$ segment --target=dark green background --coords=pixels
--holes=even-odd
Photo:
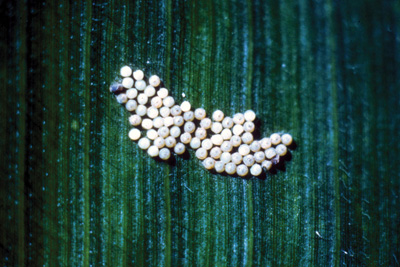
[[[400,1],[361,0],[237,1],[220,0],[188,1],[116,1],[1,1],[1,28],[0,167],[1,171],[0,266],[129,266],[399,266],[400,258]],[[263,180],[254,178],[247,180],[212,174],[201,167],[198,160],[177,158],[175,166],[154,161],[128,139],[128,114],[108,92],[108,87],[116,78],[120,67],[126,64],[141,68],[148,74],[158,74],[179,102],[183,91],[194,107],[204,107],[209,113],[220,108],[228,115],[252,108],[259,116],[261,133],[266,136],[276,131],[290,132],[299,144],[285,170]]]

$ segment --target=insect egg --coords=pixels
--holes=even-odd
[[[164,126],[162,127],[160,127],[157,132],[159,136],[163,137],[164,138],[168,137],[170,131],[168,127]]]
[[[146,104],[148,100],[148,96],[143,93],[142,93],[138,95],[137,100],[139,104],[144,105]]]
[[[221,161],[216,161],[215,164],[214,169],[215,167],[216,172],[221,173],[225,170],[225,163]]]
[[[173,117],[169,116],[167,117],[165,117],[164,120],[164,126],[169,127],[173,125],[174,124],[174,120]]]
[[[210,158],[206,158],[203,162],[203,165],[205,168],[209,170],[214,168],[215,164],[215,160],[214,159],[209,157]]]
[[[222,136],[224,140],[230,140],[232,136],[232,133],[230,129],[224,128],[226,129],[222,130],[221,135]]]
[[[241,137],[236,135],[235,136],[234,134],[230,140],[233,147],[237,147],[241,145],[242,141]]]
[[[211,135],[211,140],[213,144],[219,146],[223,143],[223,139],[221,135],[217,134],[212,136]]]
[[[198,108],[194,111],[194,115],[197,120],[201,120],[205,118],[206,114],[206,111],[202,108]]]
[[[155,157],[159,155],[159,148],[157,146],[153,145],[149,147],[147,151],[148,155],[151,157]]]
[[[240,125],[244,123],[245,121],[244,115],[240,113],[238,113],[234,115],[233,118],[233,122],[236,124],[240,124]]]
[[[181,135],[181,131],[179,127],[177,126],[173,126],[170,130],[170,135],[175,138],[179,137]]]
[[[117,102],[120,104],[125,104],[128,100],[128,99],[126,95],[127,94],[120,94],[116,96]]]
[[[223,128],[221,123],[219,122],[213,122],[211,127],[211,131],[217,134],[221,132]]]
[[[134,111],[137,107],[137,103],[136,101],[131,99],[130,101],[129,99],[125,105],[125,106],[128,111]]]
[[[289,146],[291,145],[293,140],[291,135],[289,134],[284,134],[283,136],[282,134],[281,140],[284,145]]]
[[[176,143],[176,139],[173,137],[172,136],[168,136],[165,140],[165,143],[168,148],[171,148],[175,147]]]
[[[250,148],[252,152],[256,152],[260,151],[261,147],[260,142],[258,141],[254,141],[250,144]]]
[[[186,132],[184,133],[180,136],[180,141],[184,144],[189,144],[192,138],[190,134],[191,133]]]
[[[182,114],[182,111],[179,105],[174,105],[171,109],[171,115],[174,116],[178,116]]]
[[[244,114],[244,116],[245,120],[251,122],[255,120],[256,116],[255,112],[251,110],[247,110]]]
[[[189,121],[185,123],[184,126],[184,131],[188,133],[193,133],[195,131],[196,127],[194,123],[190,121]]]
[[[249,144],[253,142],[253,135],[251,133],[247,132],[245,132],[242,136],[242,142],[246,144]]]
[[[199,138],[195,137],[191,139],[190,143],[190,147],[193,149],[198,149],[201,145],[201,140]]]
[[[154,141],[154,145],[159,148],[163,148],[165,145],[165,139],[161,137],[157,137]]]
[[[228,163],[225,166],[225,172],[231,175],[235,173],[236,171],[236,164],[235,164],[232,162]]]
[[[191,105],[188,101],[184,101],[180,106],[183,112],[186,112],[190,110],[191,109]]]
[[[250,153],[250,149],[248,145],[247,144],[243,144],[239,146],[238,152],[243,156],[248,155]]]
[[[169,149],[167,148],[162,148],[159,152],[159,157],[164,160],[168,160],[169,159],[171,154]]]
[[[262,172],[262,169],[260,165],[258,164],[254,164],[250,169],[250,171],[251,175],[255,176],[259,176]]]
[[[120,73],[122,77],[127,77],[131,75],[132,74],[132,70],[129,66],[125,66],[120,69]]]
[[[223,152],[220,157],[220,161],[224,162],[222,163],[227,163],[231,161],[231,157],[232,157],[231,153],[227,152]]]
[[[136,109],[136,114],[140,116],[142,116],[146,115],[147,111],[147,110],[146,106],[142,105],[138,105]]]
[[[145,119],[143,119],[141,124],[143,129],[149,130],[150,129],[153,127],[153,121],[147,118]]]
[[[255,126],[253,122],[248,121],[244,123],[243,127],[246,132],[250,132],[250,133],[254,131],[255,130]]]
[[[207,131],[203,128],[197,128],[195,132],[195,136],[201,140],[202,140],[207,137]]]
[[[143,91],[146,87],[146,82],[142,80],[137,80],[135,83],[135,88],[140,91]]]
[[[232,131],[234,135],[240,136],[243,132],[244,130],[242,125],[238,124],[237,124],[233,127]]]
[[[221,145],[221,150],[225,152],[229,152],[232,151],[233,148],[231,142],[229,141],[224,141]]]
[[[164,119],[161,117],[157,117],[153,119],[153,126],[158,129],[159,128],[163,127],[164,125]]]
[[[144,91],[144,95],[145,94],[149,97],[151,97],[155,95],[156,91],[154,87],[150,85],[146,87]]]
[[[149,84],[153,86],[154,87],[156,87],[160,85],[160,78],[156,75],[154,75],[150,77],[149,80]]]
[[[184,153],[186,149],[184,144],[181,143],[177,143],[174,148],[174,152],[179,155],[183,154]]]
[[[198,159],[202,160],[206,158],[208,154],[207,150],[201,147],[202,148],[199,148],[197,149],[195,154]]]
[[[210,151],[210,156],[215,159],[219,159],[221,156],[222,152],[220,148],[218,147],[213,147]]]
[[[132,88],[133,84],[134,84],[134,80],[132,78],[128,77],[126,79],[125,77],[122,81],[122,85],[126,88]]]
[[[175,101],[173,97],[169,96],[168,96],[164,98],[163,101],[164,106],[168,107],[172,107],[175,103]]]
[[[156,108],[160,108],[161,107],[163,103],[161,98],[157,96],[155,98],[154,96],[151,100],[151,105]]]
[[[163,106],[165,107],[161,107],[159,111],[160,115],[165,118],[166,116],[167,118],[170,114],[170,110],[171,112],[170,108]]]
[[[133,116],[132,114],[129,118],[129,123],[134,126],[137,126],[141,124],[141,117],[139,115],[135,114]]]
[[[240,164],[241,163],[243,158],[241,154],[237,152],[233,153],[231,157],[231,161],[236,164]]]
[[[154,107],[149,107],[147,110],[147,116],[152,119],[156,118],[159,114],[158,109]]]
[[[234,124],[233,121],[233,119],[229,117],[225,117],[223,121],[222,122],[222,126],[225,128],[232,128]]]
[[[213,146],[213,144],[211,140],[207,138],[206,140],[205,138],[202,142],[202,148],[207,149],[205,150],[210,150]]]
[[[211,119],[207,118],[205,118],[201,120],[200,125],[201,127],[205,129],[209,129],[211,127],[212,123]]]
[[[287,154],[287,147],[283,144],[279,144],[275,149],[277,154],[280,156],[283,156]]]
[[[268,160],[264,160],[262,163],[262,167],[266,169],[266,170],[270,170],[272,166],[272,162]]]
[[[251,166],[255,163],[255,160],[253,155],[247,155],[243,157],[243,162],[246,166],[250,167]]]
[[[144,150],[148,148],[149,148],[150,144],[150,140],[148,138],[144,137],[140,139],[139,138],[138,145],[139,147]]]
[[[271,142],[273,145],[277,145],[281,142],[281,138],[279,134],[277,133],[275,133],[271,135],[270,138]]]
[[[274,148],[267,148],[269,149],[265,150],[265,155],[267,159],[271,159],[276,156],[276,152]]]
[[[143,80],[144,76],[144,74],[142,70],[137,70],[133,72],[133,77],[136,81],[141,80]]]
[[[223,120],[224,118],[224,113],[220,110],[216,110],[212,115],[212,119],[217,122],[219,122]]]
[[[165,88],[160,88],[162,89],[158,90],[157,95],[161,98],[163,99],[167,97],[168,95],[168,90]]]
[[[178,116],[174,117],[174,124],[177,126],[182,126],[184,124],[184,120],[182,116]]]
[[[141,137],[141,133],[138,129],[134,128],[130,130],[128,135],[130,139],[135,141],[139,139]]]
[[[133,99],[137,97],[138,93],[137,89],[131,88],[132,89],[128,89],[126,92],[126,94],[129,99]]]
[[[261,148],[265,150],[271,147],[271,142],[270,138],[262,138],[260,142]]]
[[[261,163],[264,161],[265,157],[265,156],[264,152],[260,151],[259,151],[255,153],[254,156],[256,162]]]
[[[188,112],[184,112],[183,117],[185,121],[193,121],[194,119],[194,112],[192,111],[186,111]]]
[[[147,138],[151,140],[154,140],[159,136],[157,131],[153,129],[151,129],[147,131],[146,134]]]
[[[247,175],[248,173],[248,167],[246,165],[242,164],[238,166],[236,171],[239,176],[243,176],[242,177]]]

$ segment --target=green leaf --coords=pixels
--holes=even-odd
[[[400,266],[400,52],[400,5],[398,1],[248,1],[139,1],[135,2],[111,1],[92,2],[68,1],[5,1],[0,4],[3,19],[1,45],[0,152],[3,157],[1,163],[0,266],[358,266]],[[253,109],[257,115],[262,136],[281,131],[293,134],[297,146],[284,169],[267,175],[265,180],[254,178],[248,180],[207,172],[191,152],[189,160],[177,156],[174,165],[153,160],[128,138],[128,115],[108,91],[109,85],[116,80],[120,67],[127,64],[159,76],[179,103],[183,92],[194,107],[204,107],[208,113],[220,108],[227,114]]]

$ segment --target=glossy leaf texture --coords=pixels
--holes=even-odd
[[[400,8],[399,1],[334,1],[330,0],[266,1],[213,0],[195,1],[5,1],[1,2],[1,48],[0,147],[1,163],[0,266],[361,266],[399,266],[400,258]],[[292,133],[297,145],[284,169],[260,179],[243,179],[207,172],[191,152],[189,159],[178,157],[173,165],[153,160],[128,138],[128,114],[115,100],[107,88],[117,78],[120,67],[127,64],[143,69],[147,75],[158,74],[177,101],[183,101],[182,92],[194,107],[203,107],[209,113],[219,108],[229,115],[253,108],[259,119],[259,126],[262,136],[281,131]]]

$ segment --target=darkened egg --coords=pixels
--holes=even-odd
[[[115,93],[121,92],[124,88],[121,84],[114,84],[110,86],[110,92]]]

